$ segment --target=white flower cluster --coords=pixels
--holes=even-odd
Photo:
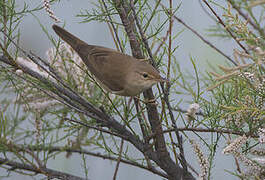
[[[90,97],[93,93],[94,83],[85,82],[86,76],[84,69],[86,69],[84,64],[81,59],[78,55],[70,46],[65,43],[62,43],[57,50],[54,48],[50,48],[47,52],[47,61],[57,72],[62,78],[74,84],[74,86],[79,92],[83,92],[85,96]],[[24,109],[28,110],[29,109],[34,109],[38,111],[53,107],[56,105],[60,105],[59,101],[53,99],[48,96],[44,93],[42,93],[37,89],[33,87],[28,83],[23,82],[18,85],[23,90],[20,96],[19,100],[23,105]],[[30,60],[22,57],[17,57],[17,64],[25,66],[36,72],[46,78],[56,83],[58,81],[48,73],[40,68],[37,64]],[[23,77],[23,73],[20,69],[15,72],[19,75]],[[45,92],[53,96],[55,95],[49,92]],[[26,105],[25,100],[27,103]]]
[[[197,157],[198,161],[200,165],[200,172],[199,179],[203,179],[201,180],[207,179],[207,176],[208,172],[209,164],[208,160],[204,157],[203,153],[199,146],[196,142],[193,141],[195,140],[190,140],[190,144],[191,143],[195,153]]]
[[[255,50],[255,51],[258,56],[258,64],[263,64],[265,61],[265,53],[264,49],[263,51],[261,47],[257,47],[253,49]]]
[[[260,147],[255,148],[251,149],[251,154],[258,156],[260,156],[265,157],[265,148],[263,147],[264,148]]]
[[[244,72],[243,75],[244,76],[251,81],[254,81],[255,80],[255,76],[254,73],[246,72]]]
[[[262,145],[263,144],[265,143],[265,128],[261,128],[258,130],[259,137],[259,141]]]
[[[18,57],[16,61],[18,63],[16,64],[22,65],[27,67],[33,71],[37,72],[37,73],[46,78],[50,78],[48,79],[52,80],[48,73],[41,69],[37,64],[30,60],[26,58],[20,57]],[[16,69],[16,74],[21,75],[23,74],[22,70],[18,69],[17,71]]]
[[[258,76],[253,73],[249,72],[244,72],[238,75],[243,78],[247,78],[254,86],[255,88],[259,93],[263,95],[265,92],[265,77],[263,76]]]
[[[237,138],[224,149],[223,148],[223,153],[225,154],[229,154],[233,153],[237,151],[239,147],[247,142],[248,138],[244,135],[242,136],[240,136]]]
[[[265,166],[265,158],[255,157],[257,158],[252,158],[252,160],[253,160],[264,166]]]
[[[200,107],[200,105],[196,103],[192,103],[194,104],[190,104],[189,108],[187,109],[186,118],[188,122],[189,122],[194,119],[195,119],[195,116],[198,111]]]
[[[262,95],[264,95],[265,93],[265,77],[264,76],[260,78],[260,80],[261,78],[260,83],[257,84],[257,91]]]
[[[253,175],[257,175],[261,174],[262,170],[260,166],[253,160],[249,159],[244,155],[241,153],[236,151],[236,152],[233,153],[235,157],[241,161],[243,163],[244,163],[245,166],[248,167],[248,171],[247,173],[248,177],[250,174],[251,176]]]
[[[254,176],[254,177],[263,175],[264,169],[262,166],[264,167],[265,159],[263,158],[253,158],[251,159],[245,156],[243,153],[239,152],[240,147],[247,142],[248,138],[244,135],[237,138],[224,149],[223,152],[225,154],[231,154],[240,161],[247,167],[247,171],[245,171],[242,175],[244,174],[245,177],[250,177]],[[251,153],[255,154],[260,153],[260,151],[255,151],[255,153],[253,152]]]
[[[52,12],[50,5],[49,0],[43,0],[43,3],[45,11],[48,13],[49,17],[50,17],[57,23],[61,22],[57,16],[56,17],[53,11]]]
[[[88,89],[87,85],[84,88],[85,83],[84,82],[84,78],[86,74],[85,69],[85,65],[82,60],[79,56],[68,44],[64,43],[63,43],[59,46],[58,50],[55,48],[51,48],[46,52],[48,62],[57,70],[60,75],[66,79],[69,78],[72,82],[76,83],[77,88],[80,90]]]

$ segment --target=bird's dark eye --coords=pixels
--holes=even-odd
[[[146,78],[148,77],[148,74],[147,73],[143,73],[143,77]]]

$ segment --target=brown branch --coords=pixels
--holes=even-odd
[[[230,57],[220,50],[210,42],[207,40],[195,30],[188,25],[181,19],[174,15],[173,14],[173,18],[176,20],[188,29],[193,33],[200,39],[209,46],[215,50],[226,58],[232,63],[235,65],[237,65],[237,64],[234,60],[233,61]],[[167,8],[162,4],[160,5],[164,8]],[[167,12],[168,13],[169,13],[168,9]]]
[[[172,51],[171,53],[172,45],[172,22],[173,24],[172,0],[170,0],[169,5],[170,10],[168,11],[169,13],[169,38],[168,55],[169,53],[168,59],[167,76],[168,80],[170,76],[171,62],[171,57]],[[168,108],[168,110],[171,122],[174,127],[177,127],[176,120],[172,111],[172,109],[171,105],[169,101],[170,83],[168,82],[167,81],[166,86],[165,90],[164,87],[162,83],[160,84],[164,95],[163,99],[165,102]],[[178,150],[179,148],[180,164],[182,165],[184,172],[188,172],[186,159],[185,158],[183,144],[182,136],[180,134],[178,130],[174,131],[177,138]],[[173,140],[172,135],[173,134],[169,133],[169,136],[171,140],[172,145],[173,144]],[[175,156],[177,163],[176,151],[174,146],[173,148],[173,152]]]
[[[121,142],[119,154],[117,161],[116,167],[115,170],[113,177],[113,180],[116,180],[117,174],[121,160],[123,148],[124,141],[122,138]]]
[[[239,135],[241,136],[246,135],[253,138],[258,138],[258,136],[253,134],[253,133],[250,132],[250,133],[241,132],[237,131],[230,130],[218,129],[212,129],[196,128],[191,128],[186,127],[182,128],[171,128],[163,131],[163,133],[167,133],[172,132],[177,130],[178,131],[184,131],[201,132],[214,132],[224,134],[230,134]],[[155,134],[151,134],[148,138],[148,140],[149,140],[155,137]]]
[[[134,99],[133,97],[136,110],[136,114],[137,112],[136,116],[138,120],[141,130],[143,137],[144,143],[148,145],[149,146],[151,145],[146,141],[146,137],[148,137],[147,132],[148,132],[147,128],[148,130],[148,125],[145,117],[144,112],[140,111],[139,107],[141,107],[139,101],[139,99],[135,98]],[[152,164],[151,164],[150,160],[147,156],[145,152],[144,155],[144,156],[146,160],[148,167],[153,168]],[[141,115],[142,112],[142,117]]]
[[[153,66],[155,66],[154,60],[146,38],[139,22],[134,7],[133,1],[131,1],[130,5],[128,4],[126,5],[131,7],[123,8],[128,10],[127,14],[128,13],[130,13],[129,10],[133,12],[133,17],[132,15],[128,17],[133,21],[130,22],[134,22],[137,24],[130,24],[130,25],[132,26],[127,26],[128,32],[127,30],[127,35],[129,32],[134,32],[134,34],[131,33],[130,37],[134,37],[130,42],[132,49],[133,52],[138,52],[135,54],[137,54],[141,55],[137,58],[139,58],[143,57],[139,44],[136,40],[135,42],[134,39],[136,39],[136,34],[135,36],[136,30],[136,26],[137,26],[141,36],[142,40],[144,43],[145,47],[147,50],[151,59]],[[153,132],[160,132],[162,131],[162,127],[159,121],[160,121],[157,109],[155,106],[151,106],[151,103],[148,103],[147,106],[148,118]],[[166,147],[165,141],[163,136],[157,136],[155,142],[155,146],[157,151],[160,155],[161,157],[164,156],[168,156],[164,153],[168,153]],[[151,88],[149,92],[144,92],[145,99],[148,101],[154,99],[153,93]],[[123,20],[124,22],[122,23],[126,24],[129,24],[127,22]],[[133,31],[132,30],[128,29],[133,29]]]
[[[161,38],[161,41],[154,53],[154,56],[158,56],[157,55],[163,45],[167,39],[169,35],[169,30],[167,31],[165,36]]]
[[[192,165],[187,162],[186,164],[189,169],[195,174],[197,175],[195,176],[199,176],[200,175],[195,169]],[[177,154],[177,158],[181,161],[181,157],[178,155]]]
[[[206,5],[208,7],[218,20],[219,22],[225,29],[230,35],[237,43],[247,54],[249,54],[248,50],[241,44],[235,36],[228,28],[219,16],[209,4],[206,0],[203,0],[203,1]]]
[[[3,165],[11,167],[9,170],[10,171],[18,169],[25,170],[33,172],[37,174],[41,174],[45,175],[50,179],[55,178],[67,180],[85,180],[85,178],[83,178],[66,173],[53,170],[48,168],[42,167],[38,167],[38,168],[34,166],[29,165],[10,160],[6,158],[1,158],[0,156],[0,163],[3,167]]]
[[[133,98],[135,106],[136,112],[137,113],[136,116],[138,120],[140,128],[143,136],[144,141],[147,136],[147,132],[148,132],[145,125],[145,122],[142,116],[141,117],[141,113],[139,107],[140,103],[139,105],[139,99],[135,98]]]
[[[153,133],[156,134],[155,141],[155,145],[156,153],[158,157],[158,161],[155,161],[157,165],[165,171],[169,175],[169,179],[178,179],[176,180],[185,179],[195,179],[190,173],[185,173],[185,171],[172,160],[167,150],[165,140],[162,132],[162,127],[158,113],[157,106],[153,103],[147,103],[147,109],[148,119]],[[144,58],[141,51],[139,42],[137,41],[136,30],[136,26],[132,15],[130,6],[128,1],[113,0],[114,4],[118,11],[121,20],[124,26],[126,32],[129,38],[129,40],[132,51],[133,56],[139,59],[143,59]],[[143,93],[146,101],[148,102],[154,99],[154,96],[151,88]],[[148,148],[146,152],[147,156],[151,148]],[[148,157],[151,159],[153,158]]]
[[[237,158],[235,156],[232,158],[234,158],[236,166],[236,170],[241,174],[242,172],[240,168],[240,164]]]
[[[126,139],[126,137],[120,134],[110,131],[107,130],[100,127],[97,127],[89,125],[83,122],[67,118],[64,118],[62,119],[67,121],[76,123],[88,128],[94,129],[99,131],[105,133],[118,137],[123,138],[121,139]]]
[[[142,29],[136,14],[134,6],[134,2],[132,0],[130,3],[130,7],[133,13],[134,21],[135,21],[142,38],[143,43],[144,41],[145,48],[146,48],[150,58],[151,62],[151,63],[155,68],[156,66],[156,65],[150,48],[149,48],[147,40]],[[143,119],[144,117],[145,119],[144,114],[142,119],[141,115],[139,109],[139,100],[136,98],[134,98],[134,102],[136,110],[137,116],[138,121],[143,135],[144,142],[146,143],[145,140],[147,136],[146,131],[147,133],[147,131],[144,125],[144,121]],[[149,159],[146,155],[146,153],[143,153],[149,167],[152,168],[152,165]],[[147,144],[148,146],[150,145],[148,144]]]
[[[132,10],[134,21],[135,21],[141,36],[142,40],[147,51],[149,55],[151,63],[157,69],[155,61],[152,54],[151,50],[148,44],[147,38],[146,38],[143,30],[138,19],[134,6],[134,2],[132,0],[130,3],[130,9]],[[143,136],[144,142],[147,143],[145,140],[147,136],[146,133],[147,131],[145,127],[144,126],[144,120],[143,122],[144,114],[142,118],[139,112],[139,99],[138,101],[135,97],[134,99],[134,103],[136,108],[137,116],[139,123]],[[144,152],[144,155],[148,164],[148,166],[152,168],[152,165],[149,159]],[[136,27],[135,28],[136,30]],[[149,144],[148,145],[149,147]]]
[[[131,0],[130,5],[133,15],[134,21],[135,21],[141,36],[142,40],[142,41],[144,44],[145,48],[147,51],[149,55],[151,62],[152,65],[156,68],[157,68],[150,48],[149,47],[147,39],[141,26],[136,13],[134,5],[134,1],[132,1]]]
[[[172,132],[175,132],[177,138],[179,151],[180,151],[180,162],[185,171],[187,172],[187,164],[184,153],[183,142],[182,137],[177,129],[177,123],[176,125],[174,114],[173,114],[171,105],[169,101],[169,94],[170,87],[169,83],[166,90],[164,90],[163,86],[161,86],[165,95],[163,99],[166,103],[168,108],[169,114],[171,121],[172,125],[175,127],[175,131]]]
[[[7,29],[8,25],[7,26],[8,19],[7,10],[7,6],[5,0],[3,0],[2,5],[2,9],[1,7],[2,11],[2,14],[0,15],[4,18],[2,18],[2,23],[0,18],[0,21],[3,25],[3,30],[6,34],[7,33]],[[7,47],[7,38],[8,37],[4,36],[4,40],[3,41],[5,46]]]
[[[198,0],[200,6],[207,16],[217,23],[218,23],[218,22],[214,16],[208,12],[204,6],[203,5],[201,0]]]
[[[117,29],[115,27],[112,19],[110,15],[109,14],[107,15],[109,19],[108,26],[110,22],[111,26],[112,30],[113,29],[115,36],[115,37],[118,42],[119,47],[120,51],[124,53],[124,50],[122,46],[121,42],[119,38]],[[106,14],[108,9],[106,4],[104,0],[101,0],[103,5],[106,12]]]
[[[169,34],[168,43],[168,55],[167,74],[167,79],[171,78],[170,77],[171,70],[172,44],[172,32],[173,20],[172,15],[173,17],[172,6],[172,0],[170,0],[169,3],[169,26],[168,30]],[[166,85],[166,92],[163,85],[161,82],[161,87],[164,95],[163,99],[166,103],[170,116],[171,123],[172,123],[175,128],[177,126],[175,120],[174,115],[172,112],[171,105],[169,101],[168,102],[169,97],[170,87],[170,82],[167,82]],[[187,172],[187,164],[184,156],[182,139],[181,138],[178,131],[175,131],[175,134],[177,138],[179,146],[178,147],[180,151],[180,158],[180,162],[185,172],[186,170]],[[175,157],[176,161],[176,163],[178,162],[176,149],[173,143],[174,143],[172,135],[172,133],[169,133],[169,135],[172,147],[173,153]],[[167,119],[166,121],[166,125],[169,126]],[[166,117],[166,112],[164,109],[164,113]]]

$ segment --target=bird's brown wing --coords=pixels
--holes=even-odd
[[[89,71],[92,73],[105,89],[114,93],[118,94],[123,91],[124,87],[123,86],[125,82],[126,73],[127,72],[123,70],[125,67],[130,65],[130,63],[126,63],[126,59],[125,58],[127,55],[122,54],[116,51],[111,49],[98,46],[89,45],[85,44],[81,44],[75,47],[77,48],[73,48],[79,55],[83,61],[86,65]]]
[[[111,49],[97,46],[93,46],[90,50],[88,55],[87,58],[87,63],[85,62],[87,65],[92,74],[94,74],[96,78],[109,88],[111,91],[115,93],[120,92],[124,90],[124,88],[125,80],[127,72],[123,70],[129,66],[131,61],[128,61],[128,56]]]

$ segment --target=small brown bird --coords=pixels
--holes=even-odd
[[[161,77],[159,73],[154,67],[144,60],[140,60],[128,55],[119,52],[112,49],[107,48],[99,46],[89,45],[57,25],[53,25],[53,28],[57,35],[63,39],[67,43],[76,51],[86,65],[88,69],[95,77],[102,87],[107,91],[118,95],[125,96],[134,96],[139,94],[159,82],[163,82],[168,80]]]

